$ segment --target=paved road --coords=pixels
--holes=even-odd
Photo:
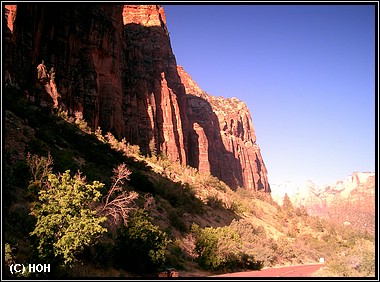
[[[269,268],[258,271],[252,271],[238,272],[211,276],[214,277],[309,277],[315,272],[324,266],[324,264],[307,264],[309,265],[291,266],[275,268]]]

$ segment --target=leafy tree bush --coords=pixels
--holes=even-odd
[[[170,242],[168,235],[157,226],[152,223],[152,219],[144,209],[138,209],[129,217],[128,226],[122,226],[119,230],[118,243],[117,241],[118,250],[116,254],[117,264],[124,269],[139,273],[154,272],[163,268],[164,268],[166,260],[165,254],[167,246]]]
[[[168,251],[166,257],[166,263],[169,267],[173,267],[177,270],[185,270],[184,262],[185,264],[186,262],[186,254],[183,249],[181,241],[178,239],[174,239],[176,240],[172,241],[168,249]]]
[[[12,248],[9,243],[5,243],[5,262],[6,266],[10,266],[11,264],[15,263],[15,258],[13,253]]]
[[[211,227],[201,228],[197,225],[193,224],[191,229],[194,234],[196,239],[195,246],[195,251],[198,255],[198,263],[202,268],[211,270],[226,269],[239,269],[243,268],[254,269],[259,269],[263,266],[262,262],[256,260],[256,258],[246,249],[244,247],[242,239],[238,232],[235,228],[230,226],[213,228]]]
[[[277,258],[276,249],[277,251],[277,245],[272,238],[269,238],[265,230],[262,226],[255,226],[247,220],[242,219],[238,220],[233,220],[230,227],[238,233],[242,241],[242,247],[241,252],[244,253],[246,260],[244,264],[244,268],[259,269],[263,266],[269,266],[273,265]]]
[[[198,226],[195,223],[192,227],[192,231],[195,233],[196,239],[195,250],[198,255],[198,263],[202,268],[207,269],[219,269],[223,267],[227,264],[228,258],[233,256],[233,254],[238,252],[236,249],[236,244],[239,239],[238,234],[234,234],[229,232],[231,230],[227,227],[222,228],[218,227],[218,228],[207,227],[203,229]],[[235,247],[228,250],[220,250],[220,246],[222,242],[226,243],[228,242],[235,243]]]
[[[102,224],[107,219],[104,217],[97,217],[96,212],[91,209],[92,205],[99,200],[101,195],[98,189],[102,187],[102,183],[95,181],[91,184],[87,184],[84,178],[78,173],[73,177],[70,176],[70,171],[68,170],[61,175],[48,174],[46,183],[39,192],[38,201],[31,207],[31,214],[37,218],[37,222],[34,231],[30,234],[38,237],[38,249],[39,253],[42,258],[58,257],[62,259],[64,264],[70,264],[74,262],[77,254],[83,250],[85,246],[89,246],[97,236],[106,231]]]
[[[295,212],[294,206],[293,205],[287,193],[286,192],[283,200],[283,204],[282,207],[288,218],[292,218],[294,216]]]
[[[278,248],[277,247],[277,252],[281,259],[283,259],[288,261],[292,261],[296,256],[295,251],[291,242],[285,238],[283,237],[282,237],[277,240],[277,244]]]

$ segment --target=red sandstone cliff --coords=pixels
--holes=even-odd
[[[123,132],[124,126],[122,107],[123,92],[121,63],[123,54],[122,11],[122,6],[96,5],[80,4],[70,5],[56,4],[30,5],[25,3],[17,5],[16,19],[13,24],[13,31],[5,45],[8,50],[5,55],[6,69],[11,79],[17,80],[20,86],[28,91],[31,95],[35,94],[36,83],[35,79],[36,67],[43,59],[49,71],[52,66],[55,70],[55,79],[58,91],[62,97],[61,104],[65,105],[70,112],[78,111],[83,113],[83,117],[95,128],[98,126],[119,133]]]
[[[125,137],[128,142],[139,145],[143,153],[157,152],[165,154],[169,159],[194,166],[203,171],[209,171],[232,187],[243,186],[249,189],[270,191],[266,175],[266,171],[256,139],[250,114],[245,104],[235,99],[226,99],[216,98],[204,93],[181,67],[177,67],[166,25],[166,18],[163,8],[158,5],[144,5],[30,4],[24,3],[17,5],[6,5],[3,17],[3,28],[5,32],[5,58],[4,70],[6,82],[26,90],[32,95],[36,93],[35,73],[37,65],[43,60],[49,69],[54,66],[57,89],[61,96],[60,104],[68,109],[69,113],[81,112],[85,120],[94,128],[101,127],[103,132],[112,131],[118,138]]]
[[[172,49],[166,26],[166,21],[163,8],[156,5],[139,6],[135,5],[125,5],[123,9],[124,36],[125,40],[124,83],[125,102],[124,101],[126,128],[123,135],[127,136],[127,139],[140,145],[144,153],[155,149],[157,153],[163,153],[172,160],[187,164],[187,157],[186,153],[187,143],[186,134],[187,126],[186,103],[186,95],[176,69],[176,61]]]
[[[267,177],[267,171],[261,155],[259,146],[256,143],[256,138],[251,116],[246,104],[235,98],[226,99],[209,95],[199,87],[185,71],[181,66],[178,66],[178,71],[187,94],[189,128],[189,163],[191,166],[198,167],[200,171],[211,171],[213,175],[218,177],[232,187],[240,186],[253,190],[262,190],[270,193]]]

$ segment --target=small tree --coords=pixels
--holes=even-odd
[[[283,200],[283,208],[288,211],[293,211],[294,209],[294,207],[287,193],[286,192]]]
[[[196,240],[195,247],[195,251],[198,255],[198,264],[205,269],[213,269],[215,270],[223,268],[229,268],[241,265],[242,261],[242,245],[241,238],[236,230],[235,230],[229,226],[213,228],[213,227],[200,228],[197,224],[193,224],[190,230],[194,233]]]
[[[77,254],[92,243],[96,237],[107,230],[101,224],[107,219],[104,217],[98,217],[95,210],[91,209],[92,205],[99,200],[101,194],[98,190],[105,185],[95,180],[92,184],[87,184],[84,177],[78,173],[73,177],[70,176],[70,172],[68,169],[64,174],[58,176],[49,172],[48,176],[48,180],[40,191],[38,200],[32,207],[31,214],[37,218],[37,222],[34,230],[30,235],[36,235],[38,239],[38,249],[39,253],[42,258],[48,258],[54,256],[63,259],[64,264],[69,264],[73,263]]]
[[[126,180],[130,180],[129,176],[131,175],[131,172],[124,163],[113,170],[114,174],[112,178],[113,184],[111,188],[108,192],[106,198],[105,203],[101,209],[100,214],[105,216],[110,219],[108,224],[114,229],[119,225],[121,218],[126,226],[127,225],[129,214],[131,211],[135,209],[134,205],[134,201],[139,197],[138,193],[134,191],[128,193],[124,191],[122,186]]]
[[[40,189],[46,184],[48,176],[52,171],[53,160],[49,152],[47,157],[40,156],[33,154],[29,152],[27,155],[26,162],[29,168],[32,178],[29,182],[28,188],[31,194],[37,194]]]

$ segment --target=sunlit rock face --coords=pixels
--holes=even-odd
[[[187,164],[187,137],[185,133],[187,129],[186,101],[185,90],[179,78],[176,68],[177,64],[172,49],[166,26],[165,14],[163,8],[157,5],[125,5],[123,9],[123,17],[125,45],[125,58],[123,71],[124,75],[124,92],[126,98],[124,104],[124,116],[126,127],[124,134],[128,139],[138,143],[144,153],[148,153],[154,148],[157,153],[163,153],[171,160]]]
[[[161,27],[166,29],[166,18],[164,10],[160,5],[124,5],[122,14],[123,18],[123,25],[132,24],[138,24],[146,27],[155,26]]]
[[[240,186],[252,190],[259,190],[270,192],[270,190],[267,179],[267,171],[261,155],[259,146],[256,143],[256,138],[251,116],[246,104],[235,98],[225,99],[221,97],[218,98],[210,95],[203,91],[182,67],[178,65],[178,72],[186,91],[188,108],[187,107],[188,118],[190,126],[189,137],[189,164],[197,168],[201,171],[209,171],[232,187]]]
[[[139,145],[144,154],[154,153],[166,155],[170,160],[193,166],[202,171],[210,172],[233,187],[241,186],[254,190],[270,191],[267,179],[267,172],[258,147],[250,114],[245,104],[234,98],[229,99],[217,98],[206,94],[177,63],[171,47],[164,9],[159,5],[139,5],[49,4],[30,4],[25,2],[17,5],[6,5],[3,23],[5,37],[4,72],[7,84],[16,84],[31,95],[35,95],[36,82],[35,78],[37,66],[44,60],[48,70],[54,66],[56,89],[60,96],[59,104],[68,110],[70,115],[78,111],[93,129],[100,127],[104,133],[111,132],[119,139],[124,138],[130,143]]]

